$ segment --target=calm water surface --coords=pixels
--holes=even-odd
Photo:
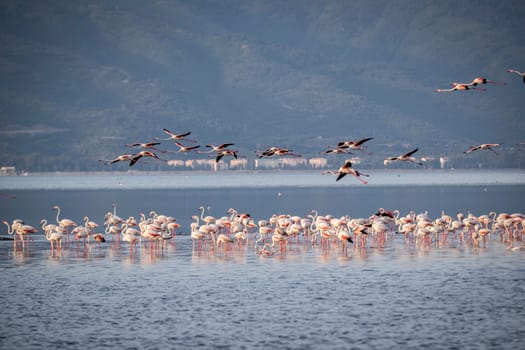
[[[222,216],[230,206],[259,219],[282,213],[304,215],[313,209],[338,216],[347,214],[353,217],[368,216],[380,207],[420,212],[428,210],[431,217],[469,210],[478,215],[490,212],[523,212],[524,186],[518,172],[517,179],[500,184],[501,176],[482,182],[432,185],[423,181],[417,187],[405,184],[364,186],[354,183],[341,186],[296,186],[272,180],[264,187],[233,186],[196,188],[192,187],[134,185],[123,189],[128,177],[122,177],[113,184],[84,189],[64,185],[67,181],[61,178],[54,185],[38,184],[40,179],[33,179],[32,187],[8,184],[0,177],[1,192],[15,195],[17,199],[1,198],[1,218],[10,221],[19,217],[35,227],[44,218],[54,222],[53,204],[62,206],[61,216],[81,222],[85,214],[101,225],[105,213],[116,203],[118,215],[125,217],[151,211],[174,216],[182,225],[179,235],[162,249],[152,250],[144,244],[131,254],[127,243],[93,245],[86,251],[72,247],[53,253],[43,235],[35,235],[33,246],[22,251],[13,249],[13,242],[0,241],[0,298],[2,302],[0,349],[58,348],[183,349],[198,346],[211,349],[346,349],[353,348],[376,349],[391,348],[418,349],[425,347],[442,349],[519,349],[523,341],[525,309],[525,251],[509,252],[495,236],[484,249],[454,244],[445,247],[409,248],[398,235],[382,249],[371,247],[364,251],[351,249],[344,255],[337,246],[323,252],[319,246],[299,245],[282,254],[266,257],[255,254],[252,245],[218,253],[193,251],[188,233],[191,215],[198,214],[198,206],[209,206],[209,215]],[[88,184],[89,178],[82,177],[77,180]]]

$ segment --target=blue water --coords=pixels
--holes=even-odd
[[[125,218],[154,210],[161,214],[174,216],[181,225],[180,234],[161,249],[152,249],[145,244],[130,253],[128,243],[93,245],[86,250],[75,246],[52,253],[42,234],[37,234],[29,249],[14,249],[13,242],[0,240],[0,266],[2,278],[0,286],[1,316],[0,349],[62,348],[183,349],[197,346],[209,349],[346,349],[419,348],[446,349],[517,349],[521,347],[525,312],[525,251],[507,251],[495,236],[486,247],[475,248],[465,245],[453,245],[441,247],[409,248],[398,235],[383,248],[351,249],[345,254],[336,246],[325,252],[319,246],[299,245],[282,254],[267,257],[255,254],[252,244],[225,252],[193,251],[189,234],[190,215],[199,214],[198,206],[209,207],[208,215],[223,216],[230,207],[248,213],[257,220],[281,213],[304,216],[313,209],[336,216],[366,217],[380,208],[421,211],[428,210],[431,217],[439,216],[443,210],[452,215],[469,210],[477,215],[490,212],[523,212],[523,175],[520,171],[503,174],[465,174],[442,184],[443,173],[428,173],[422,180],[415,174],[386,174],[381,184],[365,186],[350,178],[341,185],[333,186],[334,179],[320,176],[254,174],[225,179],[222,186],[217,185],[216,179],[202,175],[199,186],[166,185],[165,176],[111,175],[116,177],[65,176],[0,178],[0,191],[17,198],[0,197],[1,220],[22,219],[36,227],[42,218],[55,220],[54,204],[62,208],[61,216],[81,222],[85,214],[100,224],[115,202],[118,215]],[[249,176],[265,186],[247,186]],[[409,176],[417,178],[403,183],[391,183]],[[317,183],[319,177],[330,181],[328,186]]]

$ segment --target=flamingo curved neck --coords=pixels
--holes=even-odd
[[[3,223],[7,226],[8,230],[8,235],[13,235],[14,233],[14,228],[8,224],[8,223],[4,221]]]
[[[57,223],[61,222],[59,220],[60,211],[60,207],[56,206],[55,208],[57,209],[57,213],[56,218]]]

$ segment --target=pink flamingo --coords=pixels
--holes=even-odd
[[[130,160],[129,166],[133,166],[138,160],[144,157],[149,157],[153,158],[166,162],[166,160],[160,158],[154,153],[150,151],[142,151],[133,155],[131,161]]]
[[[525,72],[523,72],[513,69],[507,69],[507,72],[512,73],[514,73],[522,77],[523,78],[523,82],[525,85]]]
[[[104,162],[105,165],[109,164],[113,164],[118,162],[121,161],[128,161],[132,160],[133,156],[132,154],[122,154],[113,159],[109,160],[99,160],[100,162]]]
[[[226,149],[227,147],[235,145],[232,143],[224,143],[217,146],[210,144],[205,145],[205,147],[211,148],[211,150],[206,152],[200,152],[203,153],[209,153],[218,152]]]
[[[490,80],[486,79],[488,78],[479,77],[475,77],[469,85],[476,86],[479,84],[486,84],[490,83],[491,84],[502,85],[506,85],[506,83],[504,82],[498,82]]]
[[[301,155],[293,152],[293,150],[284,148],[274,147],[270,147],[258,155],[258,158],[278,156],[283,156],[288,155],[297,157],[301,157]]]
[[[237,153],[239,151],[225,149],[223,150],[218,151],[216,158],[216,162],[219,162],[220,159],[225,156],[232,156],[236,159],[238,158]]]
[[[185,146],[182,144],[178,142],[175,142],[175,143],[179,148],[180,149],[176,152],[186,153],[194,150],[200,147],[200,145],[192,146]]]
[[[454,82],[450,84],[452,87],[448,89],[436,89],[435,92],[451,92],[456,91],[475,90],[486,91],[486,89],[484,88],[479,88],[473,87],[469,84],[457,83]]]
[[[415,149],[399,156],[385,158],[384,163],[385,165],[390,163],[392,161],[407,161],[415,163],[419,165],[423,165],[423,163],[417,161],[415,157],[411,156],[418,151],[418,148]]]
[[[368,184],[368,181],[361,179],[361,176],[365,176],[368,177],[371,175],[362,173],[353,168],[352,169],[352,165],[351,161],[347,161],[336,171],[325,171],[322,173],[323,175],[328,174],[337,175],[336,182],[338,181],[348,174],[352,175],[353,176],[357,179],[364,184]]]
[[[348,150],[349,149],[339,148],[330,148],[323,153],[328,154],[354,154]]]
[[[185,137],[191,134],[191,132],[181,133],[183,134],[177,134],[165,128],[163,128],[163,132],[169,136],[168,138],[154,138],[157,140],[170,140],[174,141],[183,140],[194,143],[196,143],[196,141],[194,140],[188,139]]]
[[[496,154],[498,154],[497,152],[492,149],[492,147],[497,147],[502,145],[498,143],[492,143],[490,144],[483,144],[476,146],[471,146],[468,150],[463,152],[463,153],[467,154],[475,151],[482,150],[489,150]]]
[[[368,137],[356,141],[354,140],[349,141],[339,142],[337,146],[339,148],[348,148],[354,150],[363,150],[364,147],[363,144],[368,141],[373,139],[372,137]]]
[[[164,153],[168,152],[167,150],[163,150],[156,147],[155,146],[162,144],[159,142],[148,142],[146,143],[138,143],[126,144],[126,146],[131,147],[139,147],[145,149],[152,149],[162,153]]]

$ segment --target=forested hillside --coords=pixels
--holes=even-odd
[[[291,148],[306,156],[314,156],[340,141],[374,136],[362,167],[383,167],[383,158],[418,146],[420,155],[431,157],[447,156],[456,166],[516,167],[525,162],[525,147],[516,144],[525,140],[525,86],[519,76],[506,72],[509,67],[525,71],[524,25],[525,5],[524,1],[348,1],[344,0],[240,1],[114,1],[20,1],[8,0],[0,2],[0,165],[10,165],[28,171],[108,170],[99,160],[134,151],[124,144],[149,141],[164,136],[163,127],[178,132],[190,131],[200,144],[233,142],[241,154],[253,158],[255,150],[275,145]],[[452,81],[468,82],[479,75],[508,85],[486,84],[487,91],[433,92],[437,88],[449,88]],[[498,153],[462,154],[469,146],[482,143],[504,143]],[[136,169],[170,169],[161,162],[141,162]],[[190,156],[174,153],[166,157],[182,160]],[[164,141],[162,147],[175,151],[177,147]],[[125,163],[111,169],[126,170]]]

